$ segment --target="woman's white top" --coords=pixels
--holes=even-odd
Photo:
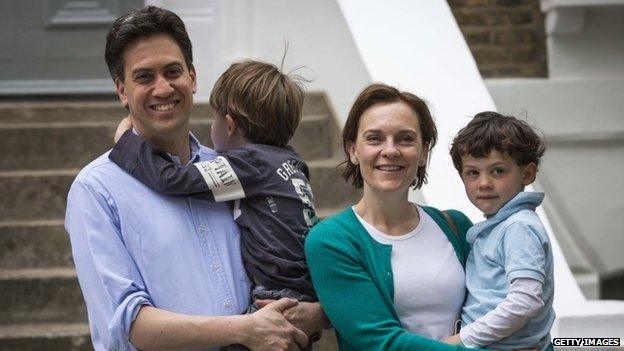
[[[413,333],[436,339],[440,339],[454,334],[454,323],[459,318],[465,295],[465,273],[450,242],[434,220],[417,205],[420,221],[417,227],[408,233],[401,235],[389,235],[382,232],[367,222],[355,212],[357,217],[371,236],[381,244],[392,245],[391,260],[394,288],[394,305],[403,328]]]

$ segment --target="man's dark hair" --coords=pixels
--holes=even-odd
[[[105,59],[110,73],[113,80],[117,79],[124,80],[124,65],[123,56],[127,47],[139,39],[148,37],[158,34],[166,34],[171,36],[178,45],[184,56],[186,65],[188,69],[192,68],[192,46],[183,22],[176,14],[168,10],[153,6],[146,6],[146,7],[135,9],[119,17],[113,24],[107,35],[105,54]]]
[[[529,124],[512,116],[505,116],[497,112],[487,111],[477,114],[454,138],[450,153],[455,167],[461,175],[463,165],[461,156],[469,155],[476,158],[487,157],[492,150],[508,154],[520,167],[533,162],[537,167],[545,151],[545,145],[542,139]]]

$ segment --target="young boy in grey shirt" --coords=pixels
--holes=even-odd
[[[252,300],[276,299],[287,297],[303,301],[317,301],[304,255],[304,239],[309,229],[318,221],[313,204],[313,196],[309,181],[309,170],[302,157],[288,144],[300,122],[304,95],[299,83],[270,64],[249,60],[231,65],[218,79],[211,93],[210,102],[214,118],[211,129],[211,138],[219,156],[212,161],[199,162],[181,166],[165,152],[157,149],[130,129],[124,132],[109,155],[110,159],[149,187],[163,194],[198,197],[209,201],[233,201],[233,215],[241,231],[241,248],[244,265],[255,287],[252,293]],[[119,128],[131,128],[131,122],[125,121]],[[258,307],[251,305],[249,312],[253,312]]]

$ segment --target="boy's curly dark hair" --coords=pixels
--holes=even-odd
[[[517,165],[523,166],[533,162],[537,167],[545,151],[545,145],[542,139],[529,124],[512,116],[505,116],[497,112],[487,111],[477,114],[454,138],[450,152],[455,167],[461,174],[462,168],[462,156],[469,155],[476,158],[487,157],[492,149],[502,153],[506,153],[515,160]]]

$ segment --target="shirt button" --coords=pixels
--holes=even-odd
[[[228,308],[232,306],[232,304],[230,300],[228,299],[229,300],[225,300],[224,304],[223,302],[224,307]]]
[[[219,270],[220,266],[218,263],[212,263],[211,266],[211,268],[215,271]]]

